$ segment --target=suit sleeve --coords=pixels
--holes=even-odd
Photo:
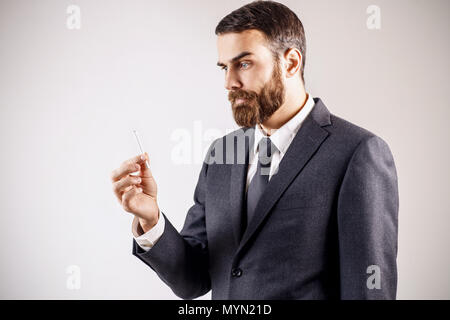
[[[397,269],[398,215],[399,203],[397,175],[393,157],[387,144],[380,137],[372,136],[360,142],[349,163],[339,192],[337,213],[338,227],[340,273],[340,286],[341,299],[396,299],[397,281]]]
[[[205,221],[205,196],[207,184],[208,159],[214,142],[209,149],[201,170],[194,194],[194,204],[188,211],[183,228],[180,233],[176,230],[164,213],[165,225],[162,235],[150,250],[146,251],[139,247],[139,246],[133,238],[133,254],[154,270],[164,283],[168,285],[177,296],[184,299],[194,299],[207,293],[211,288],[208,263],[208,248]]]

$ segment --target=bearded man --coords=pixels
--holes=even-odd
[[[128,160],[112,173],[115,194],[125,210],[135,215],[133,223],[133,254],[150,267],[181,298],[192,299],[203,295],[212,290],[212,299],[395,299],[397,283],[397,244],[398,190],[395,164],[388,145],[378,136],[331,113],[320,98],[313,98],[305,91],[304,78],[306,44],[303,26],[297,15],[284,5],[270,1],[256,1],[234,11],[221,20],[216,29],[219,65],[224,71],[225,83],[235,121],[241,128],[213,142],[205,158],[194,194],[194,204],[188,211],[183,229],[179,233],[158,206],[156,183],[149,168],[145,164],[149,159],[146,153]],[[129,175],[139,169],[139,178]]]

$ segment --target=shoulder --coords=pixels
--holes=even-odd
[[[347,149],[353,158],[362,158],[367,160],[370,159],[374,160],[386,157],[392,160],[392,154],[387,142],[382,138],[373,132],[342,118],[335,115],[331,114],[331,119],[332,125],[326,128],[330,133],[332,143],[338,148]]]
[[[361,141],[373,137],[377,136],[376,134],[369,130],[349,121],[342,118],[334,114],[331,114],[330,117],[332,125],[326,128],[332,135],[339,136],[344,139],[352,140],[357,141]]]
[[[387,144],[379,135],[357,124],[351,122],[333,113],[331,113],[320,98],[315,98],[315,105],[312,111],[312,117],[319,126],[324,130],[328,132],[328,137],[326,142],[327,148],[327,152],[331,152],[335,155],[349,159],[359,149],[369,148],[383,152],[391,153]]]
[[[376,142],[387,145],[387,142],[377,134],[369,130],[349,121],[338,116],[334,114],[330,114],[331,125],[324,128],[328,131],[334,140],[341,143],[349,144],[356,147],[362,144],[366,144],[372,142]]]
[[[246,151],[249,145],[251,145],[254,139],[254,127],[241,127],[221,137],[215,139],[210,145],[205,157],[204,162],[209,165],[212,164],[235,164],[244,163],[246,158]]]

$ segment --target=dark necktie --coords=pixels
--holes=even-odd
[[[269,181],[270,168],[272,156],[276,149],[275,145],[271,142],[270,138],[264,137],[260,141],[258,145],[259,150],[258,153],[258,160],[256,172],[250,183],[248,187],[247,194],[247,226],[251,220],[254,216],[256,207]]]

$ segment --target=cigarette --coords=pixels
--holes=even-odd
[[[141,154],[144,154],[144,152],[141,144],[140,141],[138,134],[139,133],[135,130],[133,130],[133,132],[136,138],[136,140],[138,144],[140,151]],[[145,161],[147,169],[151,169],[150,168],[148,161],[148,160]]]

